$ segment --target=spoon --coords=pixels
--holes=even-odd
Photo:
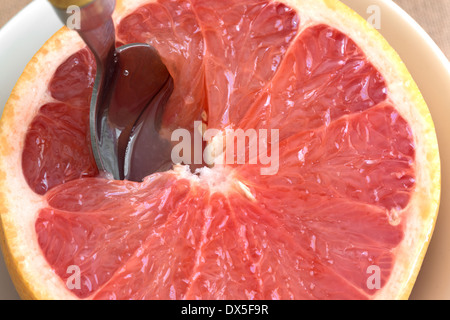
[[[115,49],[115,30],[112,16],[115,6],[116,0],[50,0],[60,18],[68,27],[76,30],[95,56],[97,69],[90,109],[90,126],[92,150],[99,170],[110,173],[114,179],[121,180],[141,181],[145,177],[155,172],[168,170],[172,163],[170,157],[170,143],[158,135],[163,110],[173,90],[173,80],[156,49],[147,44],[142,43],[128,44]]]

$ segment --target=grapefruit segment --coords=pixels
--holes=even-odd
[[[298,32],[299,24],[299,17],[294,10],[281,3],[265,1],[231,1],[225,2],[204,0],[193,2],[205,39],[206,53],[205,58],[208,62],[205,66],[209,108],[208,123],[211,128],[222,128],[230,124],[234,125],[238,124],[264,86],[269,83],[279,66],[286,52]]]
[[[57,100],[73,106],[78,106],[85,107],[90,105],[90,99],[92,92],[96,70],[95,60],[90,51],[86,49],[82,49],[68,58],[65,62],[60,65],[56,71],[48,87],[51,96]]]
[[[198,256],[197,251],[200,244],[203,218],[202,204],[197,197],[206,198],[204,190],[191,190],[185,200],[177,204],[178,210],[168,218],[165,224],[151,233],[145,243],[116,274],[112,280],[95,295],[93,299],[184,299],[186,295]]]
[[[81,273],[81,287],[72,290],[79,298],[84,298],[95,292],[111,278],[135,253],[140,251],[147,238],[158,232],[158,228],[164,225],[179,210],[177,204],[187,197],[189,189],[183,181],[175,183],[173,175],[164,174],[147,179],[143,184],[111,182],[103,179],[84,179],[65,184],[52,190],[47,196],[49,207],[40,211],[36,223],[36,232],[39,244],[48,262],[65,282],[72,274],[67,271],[70,266],[78,266]],[[98,199],[104,200],[99,203]]]
[[[366,55],[356,45],[350,38],[337,30],[324,24],[305,28],[291,47],[277,71],[276,75],[264,91],[262,97],[252,107],[244,117],[241,126],[247,128],[254,128],[267,127],[280,129],[280,140],[298,132],[323,126],[345,115],[363,111],[386,100],[387,96],[387,88],[382,76],[367,59]]]
[[[439,192],[439,157],[432,121],[418,90],[396,54],[364,21],[335,0],[234,1],[199,0],[185,1],[167,0],[151,1],[119,0],[115,15],[118,43],[147,42],[158,49],[175,82],[175,90],[166,107],[161,134],[169,140],[172,131],[181,127],[193,133],[196,119],[226,134],[226,129],[279,129],[279,165],[274,175],[261,175],[262,163],[251,164],[247,154],[245,164],[214,164],[193,174],[185,167],[175,165],[173,170],[148,176],[143,182],[112,181],[98,175],[90,149],[89,132],[89,102],[95,71],[94,59],[82,42],[66,29],[54,37],[29,65],[8,103],[1,126],[1,170],[2,242],[11,270],[19,275],[15,280],[25,297],[95,299],[356,299],[405,297],[409,294],[434,226]],[[81,288],[68,287],[70,265],[80,268]],[[368,287],[369,267],[379,268],[380,288]],[[37,92],[33,99],[26,97],[29,92]],[[24,122],[28,129],[13,127]]]
[[[169,132],[180,127],[194,131],[193,122],[201,119],[201,114],[205,108],[206,98],[204,68],[204,58],[205,46],[201,28],[191,5],[189,1],[178,1],[162,0],[140,6],[137,10],[123,18],[117,28],[117,36],[124,43],[133,43],[137,42],[148,43],[157,49],[174,80],[174,90],[165,108],[163,116],[163,125]]]
[[[89,110],[85,107],[75,107],[62,103],[53,102],[42,106],[30,126],[26,135],[22,160],[22,166],[24,175],[31,188],[38,194],[44,194],[53,187],[75,179],[97,175],[98,171],[90,148],[89,119]]]
[[[268,201],[267,206],[271,208],[276,202],[285,203],[286,196],[292,198],[294,207],[299,204],[305,205],[316,197],[324,195],[334,198],[342,198],[378,206],[386,210],[400,211],[407,206],[415,186],[414,162],[415,158],[414,143],[409,126],[393,107],[387,104],[383,104],[364,112],[351,115],[332,122],[329,126],[303,132],[286,139],[280,143],[280,162],[277,176],[261,176],[259,166],[242,166],[237,169],[242,177],[254,187],[257,193],[260,188],[273,195],[277,191],[284,197]],[[261,200],[256,196],[257,202]]]

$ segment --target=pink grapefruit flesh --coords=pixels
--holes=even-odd
[[[280,166],[277,175],[261,176],[259,165],[233,165],[208,169],[220,178],[213,183],[205,176],[180,175],[176,170],[152,175],[140,183],[107,180],[99,176],[90,149],[88,120],[89,102],[95,75],[95,60],[86,48],[69,57],[58,69],[48,87],[54,102],[43,105],[29,127],[23,152],[23,172],[31,189],[45,197],[47,206],[39,211],[35,226],[39,245],[48,263],[64,283],[68,278],[67,267],[75,265],[81,268],[81,288],[72,291],[79,298],[114,299],[368,299],[377,292],[367,287],[367,267],[375,265],[381,268],[381,286],[385,285],[391,274],[395,259],[394,250],[404,238],[405,220],[397,215],[407,207],[415,185],[415,145],[409,124],[399,113],[390,99],[384,78],[362,51],[347,35],[332,27],[322,24],[300,27],[300,19],[296,11],[285,4],[262,0],[230,1],[199,0],[185,1],[160,0],[142,6],[120,21],[116,31],[121,43],[147,42],[158,49],[175,81],[175,90],[164,115],[163,128],[169,132],[178,128],[193,129],[193,123],[207,113],[208,128],[280,129]]]

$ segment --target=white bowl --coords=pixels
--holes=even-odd
[[[418,24],[392,1],[388,0],[341,0],[367,19],[371,14],[366,11],[370,5],[378,5],[381,10],[381,27],[380,31],[398,53],[406,64],[418,85],[429,107],[435,122],[440,146],[441,160],[450,159],[450,126],[446,122],[450,108],[450,64],[448,60],[438,47]],[[35,0],[0,30],[0,42],[4,48],[0,53],[0,106],[2,110],[16,82],[27,63],[48,38],[60,28],[61,24],[46,0]],[[450,242],[450,189],[448,189],[450,180],[450,167],[446,167],[443,160],[442,171],[442,198],[440,212],[433,237],[422,268],[411,296],[412,299],[450,299],[450,252],[447,247]],[[0,299],[15,299],[19,298],[10,279],[2,257],[0,257]]]
[[[402,58],[420,89],[428,105],[435,123],[439,142],[442,165],[442,190],[440,210],[433,237],[417,280],[410,298],[415,299],[450,299],[450,251],[448,247],[450,243],[450,191],[449,187],[450,179],[450,167],[446,166],[445,159],[450,159],[450,126],[447,122],[450,112],[450,62],[426,32],[406,13],[400,7],[390,0],[340,0],[356,11],[362,16],[368,18],[367,8],[371,5],[378,5],[381,10],[381,33]]]

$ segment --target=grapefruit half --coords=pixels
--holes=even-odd
[[[195,130],[194,121],[204,121],[208,128],[219,129],[218,139],[227,135],[227,129],[279,129],[279,167],[275,174],[261,175],[262,164],[214,164],[192,173],[187,166],[175,165],[172,170],[151,175],[142,182],[112,181],[99,174],[90,150],[88,116],[96,66],[92,56],[76,33],[63,28],[42,47],[25,69],[4,110],[0,130],[0,172],[1,244],[11,276],[22,298],[39,299],[385,299],[408,298],[435,226],[440,194],[440,163],[436,136],[431,116],[417,87],[400,58],[376,30],[338,0],[189,0],[118,0],[114,17],[119,43],[146,42],[157,48],[175,81],[175,89],[164,113],[161,134],[169,136],[176,128]]]

